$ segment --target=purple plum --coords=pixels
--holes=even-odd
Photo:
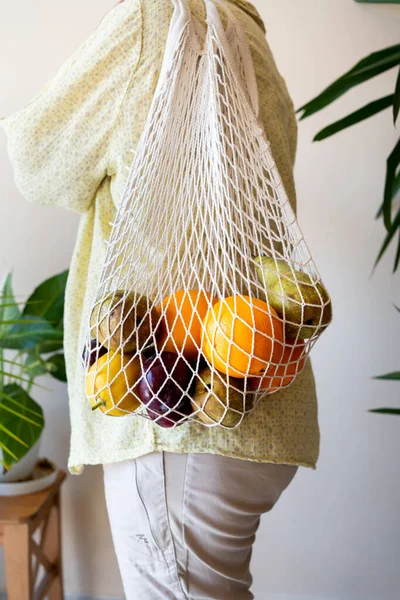
[[[141,399],[146,406],[148,416],[160,426],[166,428],[170,428],[177,424],[181,425],[187,420],[187,416],[192,412],[190,397],[185,393],[189,388],[193,374],[192,370],[185,360],[170,352],[163,352],[159,356],[155,355],[148,358],[143,366],[143,376],[139,386],[139,394]]]

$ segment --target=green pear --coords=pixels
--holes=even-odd
[[[267,288],[267,298],[269,303],[276,311],[281,319],[285,321],[285,334],[291,338],[307,339],[326,328],[332,319],[332,304],[328,293],[322,282],[314,284],[308,274],[292,269],[289,264],[282,260],[275,260],[269,257],[261,256],[256,258],[258,280]]]
[[[122,350],[127,353],[133,353],[150,341],[151,332],[158,320],[158,314],[154,308],[150,310],[150,304],[147,298],[134,293],[126,295],[122,289],[109,294],[103,301],[97,303],[92,310],[90,322],[92,336],[97,338],[98,342],[111,350]]]
[[[239,391],[243,386],[243,380],[229,378],[219,373],[217,375],[208,367],[204,367],[199,373],[193,388],[191,403],[194,411],[198,411],[197,414],[200,420],[207,424],[214,424],[216,423],[228,428],[234,428],[241,422],[243,413],[251,409],[253,402],[252,397],[246,396],[243,392]],[[227,390],[230,381],[238,389],[230,388]]]

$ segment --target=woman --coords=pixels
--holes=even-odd
[[[294,476],[299,465],[315,468],[319,450],[319,435],[315,387],[310,362],[291,387],[277,393],[259,405],[237,430],[208,429],[192,422],[170,431],[141,418],[113,419],[92,412],[85,396],[81,354],[89,313],[102,266],[111,224],[121,200],[129,164],[142,132],[160,72],[173,7],[171,0],[125,0],[109,13],[92,36],[78,50],[28,107],[1,122],[9,137],[9,151],[18,188],[28,200],[81,212],[82,216],[67,287],[65,313],[65,351],[68,375],[72,431],[69,467],[72,473],[81,473],[85,464],[103,464],[107,505],[115,547],[128,600],[183,599],[252,599],[249,563],[260,516],[271,509]],[[224,0],[246,31],[254,61],[260,97],[260,115],[277,164],[291,202],[295,208],[293,169],[296,141],[296,122],[292,103],[266,42],[264,25],[254,6],[246,0]],[[195,17],[205,24],[205,8],[202,0],[188,0]]]

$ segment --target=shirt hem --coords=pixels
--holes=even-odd
[[[294,466],[299,466],[316,470],[317,466],[317,460],[305,460],[286,455],[279,458],[271,456],[251,456],[242,454],[238,452],[230,451],[195,448],[189,450],[182,450],[172,445],[171,446],[164,444],[160,445],[154,444],[147,447],[141,448],[140,451],[129,450],[125,451],[109,452],[104,456],[90,457],[81,460],[70,457],[68,468],[71,474],[78,475],[84,471],[85,466],[93,466],[101,464],[108,464],[132,460],[151,453],[164,451],[173,453],[202,454],[211,454],[253,462],[262,463],[284,464]]]

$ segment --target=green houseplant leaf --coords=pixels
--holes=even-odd
[[[48,279],[36,288],[32,294],[28,299],[23,314],[25,316],[29,315],[43,318],[58,329],[62,324],[64,311],[65,289],[68,274],[68,270]]]
[[[45,363],[46,365],[47,372],[60,381],[67,382],[66,367],[65,362],[65,358],[63,354],[58,353],[51,356],[47,358]]]
[[[42,432],[44,425],[44,420],[42,408],[17,384],[8,384],[0,393],[0,444],[3,456],[2,462],[4,467],[8,469],[16,462],[20,460],[38,440]]]
[[[398,372],[394,372],[379,376],[374,377],[374,379],[383,380],[389,380],[396,381],[400,381],[400,371]]]
[[[63,353],[58,353],[46,358],[42,358],[38,353],[37,349],[35,349],[26,355],[25,366],[28,370],[29,377],[35,378],[49,374],[53,376],[54,378],[64,382],[67,382],[65,360]]]
[[[325,139],[344,129],[354,125],[364,120],[369,118],[393,105],[394,94],[376,100],[366,105],[360,109],[341,119],[324,128],[314,137],[314,141],[320,141]]]
[[[354,87],[400,64],[400,43],[388,48],[375,52],[358,62],[355,66],[325,89],[324,91],[315,98],[298,109],[298,112],[302,113],[300,118],[304,119],[326,107]]]
[[[396,84],[394,97],[393,108],[393,112],[394,124],[396,124],[397,119],[400,109],[400,68],[398,74]]]
[[[374,269],[378,264],[393,238],[397,231],[400,227],[400,210],[397,215],[393,221],[391,226],[385,238],[381,248],[378,254],[378,256],[375,262]],[[394,272],[397,269],[398,261],[396,257],[394,268]]]
[[[385,414],[396,415],[400,415],[400,409],[388,408],[380,408],[378,409],[372,409],[368,412],[374,413]]]
[[[19,320],[21,315],[18,305],[15,301],[12,286],[12,276],[10,272],[6,278],[0,297],[0,340],[4,339],[12,326],[13,322]]]
[[[361,3],[384,4],[400,4],[400,0],[355,0],[356,2]]]
[[[396,175],[397,169],[400,164],[400,138],[387,160],[387,167],[383,206],[383,217],[385,226],[388,231],[391,227],[391,214],[392,208],[393,192],[396,182]]]
[[[40,387],[35,382],[35,378],[48,374],[62,381],[66,381],[65,359],[61,352],[45,358],[42,354],[63,350],[63,320],[65,288],[68,272],[66,271],[47,280],[37,287],[26,303],[22,313],[13,295],[11,274],[6,279],[0,297],[0,447],[3,466],[7,469],[20,460],[38,440],[44,427],[43,409],[30,397],[30,390],[33,385]],[[15,351],[13,356],[4,355],[4,349]]]
[[[22,350],[26,350],[34,347],[38,344],[45,342],[50,342],[58,347],[62,347],[63,339],[63,333],[61,329],[56,329],[49,324],[48,321],[38,316],[28,315],[24,314],[7,332],[7,336],[0,340],[0,347],[9,349]]]
[[[38,351],[38,347],[36,347],[26,353],[25,362],[24,364],[27,369],[29,369],[29,376],[33,379],[47,374],[47,371],[45,367],[44,361],[41,357]]]
[[[395,198],[400,191],[400,169],[399,171],[396,175],[393,182],[392,199]],[[383,201],[382,203],[377,214],[375,218],[377,219],[381,217],[383,213],[383,205],[384,207]]]
[[[325,89],[322,93],[296,111],[301,113],[301,120],[323,109],[352,88],[390,69],[400,65],[400,45],[398,44],[371,54],[358,62],[355,66]],[[387,160],[385,187],[383,201],[377,213],[376,218],[383,218],[384,223],[387,233],[375,263],[374,270],[398,231],[399,236],[393,271],[396,271],[400,263],[400,222],[396,217],[392,218],[394,200],[400,190],[400,139]],[[344,129],[354,125],[392,106],[394,121],[396,122],[400,109],[400,69],[399,69],[394,93],[372,102],[323,129],[315,136],[314,141],[320,141]]]

